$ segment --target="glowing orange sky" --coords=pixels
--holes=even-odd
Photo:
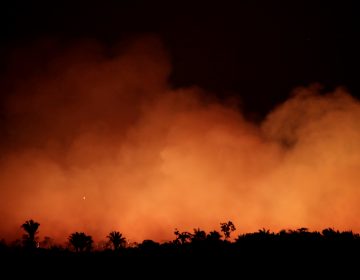
[[[174,238],[173,228],[189,231],[196,227],[219,230],[219,223],[232,220],[240,233],[265,227],[274,230],[303,227],[318,230],[326,227],[359,230],[360,202],[360,103],[342,89],[320,96],[317,85],[295,89],[291,98],[271,112],[261,125],[247,122],[238,110],[218,103],[207,93],[196,87],[172,89],[167,82],[171,67],[166,51],[157,39],[149,37],[135,41],[127,47],[120,47],[115,56],[108,57],[104,55],[101,47],[89,42],[65,48],[42,74],[36,72],[16,84],[15,92],[6,100],[6,117],[11,128],[10,142],[0,150],[0,214],[2,218],[0,236],[12,239],[21,238],[20,224],[31,217],[40,223],[40,236],[50,236],[60,243],[73,231],[84,231],[98,240],[104,239],[111,230],[119,230],[130,240],[154,239],[160,241]]]

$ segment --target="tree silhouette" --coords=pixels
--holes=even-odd
[[[184,244],[190,241],[192,237],[192,234],[188,232],[179,232],[176,228],[174,233],[176,236],[176,238],[175,243],[182,244]]]
[[[160,243],[154,241],[150,239],[144,239],[142,243],[138,244],[138,248],[144,252],[150,253],[148,252],[153,252],[157,251],[160,247]]]
[[[269,229],[261,228],[263,229],[259,229],[258,232],[259,234],[264,236],[269,235],[270,235],[270,230]]]
[[[206,238],[207,238],[207,240],[216,242],[221,240],[222,235],[217,231],[213,230],[215,231],[212,231],[208,234]]]
[[[26,234],[22,236],[24,241],[24,246],[30,248],[36,248],[36,234],[39,232],[37,231],[40,225],[39,223],[31,219],[27,221],[23,224],[20,226],[25,230]]]
[[[308,228],[304,227],[300,227],[302,228],[298,228],[297,231],[297,232],[301,234],[308,233],[309,233],[309,232]]]
[[[261,228],[263,229],[259,229],[257,233],[254,233],[254,234],[257,238],[259,240],[270,240],[276,235],[273,233],[271,233],[269,229]]]
[[[43,248],[49,249],[53,247],[54,245],[54,241],[51,237],[47,236],[45,236],[43,240],[43,241],[40,242],[40,247]]]
[[[203,241],[206,239],[206,232],[202,230],[199,228],[195,229],[194,228],[194,233],[193,233],[191,238],[192,242],[196,242]]]
[[[123,237],[122,233],[121,233],[117,231],[111,231],[107,237],[112,244],[115,251],[119,250],[120,248],[125,246],[126,242],[126,238],[124,237]]]
[[[89,251],[93,248],[92,247],[93,241],[91,236],[89,235],[87,235],[83,232],[75,232],[70,235],[68,239],[70,243],[75,249],[76,252],[83,252],[84,250]]]
[[[322,231],[322,235],[326,238],[324,239],[334,239],[340,234],[339,231],[336,231],[332,228],[327,228]]]
[[[221,223],[220,222],[221,227],[221,231],[224,233],[225,239],[226,240],[230,238],[231,232],[232,232],[236,230],[235,225],[231,222],[233,221],[227,221],[229,222]]]

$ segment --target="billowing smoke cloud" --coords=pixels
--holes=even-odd
[[[49,43],[28,54],[18,51],[9,73],[11,77],[4,103],[3,132],[0,161],[0,196],[1,236],[11,239],[21,236],[20,224],[30,217],[40,222],[40,234],[54,237],[60,243],[73,231],[84,231],[102,240],[112,230],[120,230],[131,240],[153,239],[158,240],[172,239],[174,227],[185,230],[200,227],[206,230],[219,229],[219,223],[230,219],[238,226],[238,232],[254,231],[262,227],[273,229],[308,227],[314,231],[330,226],[342,229],[359,230],[360,202],[360,103],[342,89],[323,95],[317,86],[296,89],[290,99],[270,113],[261,125],[247,122],[238,110],[218,103],[207,93],[196,87],[172,89],[166,80],[171,70],[168,56],[158,39],[144,38],[109,51],[94,43],[85,43],[69,47],[50,47],[54,54],[43,54]],[[31,60],[47,60],[40,64],[32,64]]]

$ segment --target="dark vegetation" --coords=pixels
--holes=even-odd
[[[343,275],[358,270],[360,257],[360,235],[351,231],[339,231],[332,228],[327,228],[319,232],[301,228],[294,230],[282,230],[276,233],[264,228],[252,233],[241,234],[236,237],[232,235],[236,229],[234,224],[230,221],[220,224],[220,231],[213,230],[207,233],[199,228],[195,228],[192,232],[174,230],[174,240],[162,243],[151,240],[144,240],[140,243],[129,244],[121,232],[113,231],[108,234],[107,241],[95,246],[92,237],[83,232],[73,232],[68,238],[68,243],[64,246],[55,244],[49,236],[39,243],[37,235],[40,224],[30,219],[20,226],[26,231],[21,240],[8,244],[3,239],[0,243],[0,251],[4,267],[14,265],[18,267],[37,268],[43,271],[48,269],[61,273],[69,269],[82,274],[91,274],[99,271],[103,274],[115,272],[121,270],[134,276],[145,272],[159,274],[169,270],[179,275],[193,270],[203,274],[222,273],[229,275],[237,275],[238,269],[253,273],[254,278],[259,274],[291,270],[297,271],[297,275],[310,272],[330,273],[341,270]],[[25,272],[23,270],[13,271],[17,273]]]

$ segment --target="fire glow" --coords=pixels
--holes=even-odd
[[[98,239],[104,238],[113,229],[119,230],[131,240],[153,239],[158,240],[172,239],[174,228],[190,230],[196,226],[206,230],[219,229],[219,222],[233,220],[239,232],[253,231],[265,227],[275,231],[284,228],[308,227],[314,231],[329,227],[359,231],[360,197],[360,103],[342,88],[321,95],[317,86],[295,89],[291,98],[270,112],[261,124],[250,123],[236,108],[218,102],[202,89],[195,87],[173,89],[167,81],[171,70],[168,56],[161,43],[155,38],[144,38],[117,50],[115,55],[104,55],[102,47],[92,43],[85,43],[60,50],[47,65],[46,71],[37,69],[20,80],[13,78],[13,87],[5,102],[5,132],[0,148],[0,213],[2,220],[0,235],[10,239],[21,235],[20,225],[30,217],[41,223],[40,234],[63,240],[73,231],[84,231]],[[15,77],[24,57],[20,55],[12,70]]]

